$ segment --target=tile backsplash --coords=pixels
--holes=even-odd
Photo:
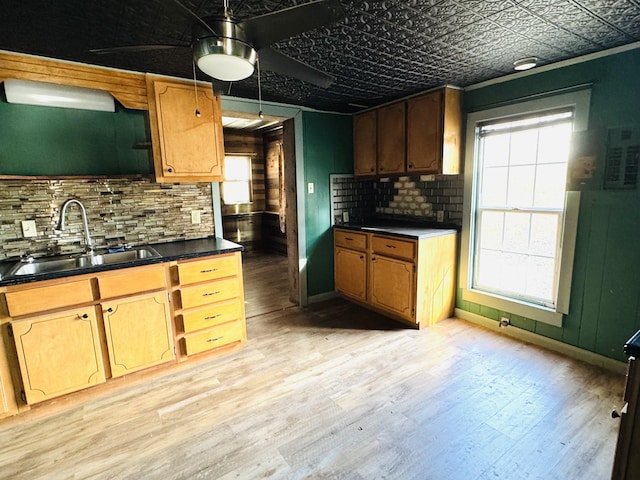
[[[60,208],[63,202],[71,198],[79,199],[86,208],[91,235],[97,248],[119,246],[125,244],[134,245],[206,237],[214,234],[211,188],[211,183],[169,184],[158,184],[147,178],[102,178],[98,179],[26,180],[0,180],[0,259],[19,256],[25,253],[67,253],[81,251],[84,246],[83,224],[79,208],[71,204],[67,210],[66,230],[61,232],[57,230]],[[21,223],[24,219],[36,221],[37,237],[23,238]],[[191,224],[191,210],[199,210],[201,214],[201,224]]]
[[[344,211],[348,212],[350,222],[355,223],[372,216],[413,217],[462,225],[463,187],[463,174],[458,175],[421,175],[378,178],[373,179],[342,175],[336,175],[332,180],[331,190],[334,223],[341,223]]]

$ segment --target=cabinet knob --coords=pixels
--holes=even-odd
[[[611,411],[611,416],[613,419],[620,418],[621,416],[615,409]]]
[[[413,168],[413,165],[411,164],[408,165],[409,168]]]
[[[371,168],[370,171],[373,172],[376,170],[373,168]]]
[[[80,318],[85,319],[89,318],[89,315],[85,313],[81,315],[79,315]]]
[[[110,313],[111,313],[113,312],[113,308],[109,307],[106,311]]]
[[[168,172],[171,173],[173,172],[173,169],[172,168],[168,168]]]

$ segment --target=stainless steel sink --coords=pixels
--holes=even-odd
[[[30,262],[19,261],[7,272],[6,277],[15,276],[47,274],[68,271],[96,266],[124,263],[142,259],[153,258],[157,258],[161,255],[151,247],[135,247],[121,252],[72,255],[63,257],[47,257],[35,259]]]

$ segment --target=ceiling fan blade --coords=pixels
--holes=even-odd
[[[133,52],[142,52],[166,49],[177,48],[188,48],[191,46],[188,44],[152,44],[148,45],[135,45],[115,47],[92,49],[88,51],[95,54],[105,54]]]
[[[251,40],[255,49],[259,50],[274,43],[335,22],[344,18],[345,13],[339,0],[317,0],[241,21],[239,25]]]
[[[258,53],[258,59],[260,63],[260,68],[278,73],[304,81],[318,86],[324,88],[328,88],[336,79],[327,73],[292,58],[282,53],[269,48],[263,48]]]

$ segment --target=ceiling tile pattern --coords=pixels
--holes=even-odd
[[[327,90],[270,72],[262,72],[261,81],[263,99],[309,106],[323,110],[355,111],[445,84],[464,86],[512,73],[514,60],[535,55],[545,64],[640,41],[640,0],[342,0],[347,16],[343,21],[278,43],[274,48],[335,76],[337,81]],[[172,0],[67,0],[58,2],[39,0],[1,0],[0,49],[127,69],[191,78],[193,73],[191,52],[188,47],[154,51],[121,53],[100,56],[89,53],[89,49],[140,44],[186,44],[190,42],[192,18]],[[229,0],[237,18],[247,18],[303,3],[297,0]],[[201,17],[220,11],[222,0],[181,0],[186,6]],[[257,99],[257,80],[256,75],[232,85],[228,94]],[[198,72],[198,79],[207,80],[205,76]]]

